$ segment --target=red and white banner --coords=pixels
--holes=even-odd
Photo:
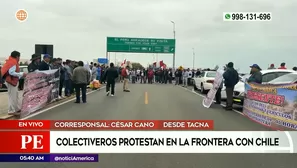
[[[77,153],[172,153],[297,153],[297,150],[293,148],[297,136],[297,132],[250,131],[210,131],[213,127],[213,121],[205,120],[164,120],[160,121],[154,120],[118,120],[80,121],[44,121],[15,120],[11,121],[0,121],[0,153]],[[198,131],[200,130],[208,130],[206,131]]]

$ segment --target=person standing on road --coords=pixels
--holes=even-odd
[[[51,69],[50,64],[51,56],[49,54],[45,54],[43,57],[43,62],[42,60],[40,64],[39,65],[39,69],[38,67],[39,71],[43,71],[50,70]]]
[[[136,70],[134,69],[132,69],[130,73],[130,75],[132,79],[132,84],[135,84],[137,80]]]
[[[248,79],[247,82],[249,83],[253,83],[262,84],[262,75],[261,71],[260,73],[261,69],[257,64],[252,64],[254,65],[250,66],[251,70],[251,75]]]
[[[97,76],[97,63],[94,63],[92,67],[93,68],[89,70],[91,70],[92,77],[91,80],[92,81],[96,80]]]
[[[168,70],[166,67],[163,71],[163,81],[166,85],[168,81],[168,74],[169,76],[168,71]]]
[[[71,61],[70,60],[66,60],[65,67],[65,83],[64,81],[65,87],[65,96],[67,96],[67,97],[71,96],[71,88],[73,71],[70,65]]]
[[[239,77],[238,73],[234,68],[234,64],[233,62],[229,62],[227,65],[227,68],[223,75],[225,85],[226,89],[227,100],[225,109],[228,110],[232,110],[233,108],[233,97],[234,87],[239,81]]]
[[[115,86],[116,80],[119,76],[118,74],[118,70],[114,67],[114,63],[110,63],[110,68],[107,69],[105,73],[104,80],[105,78],[107,82],[106,89],[106,95],[109,96],[110,92],[111,89],[111,96],[114,96],[115,92]]]
[[[187,74],[189,74],[187,70],[185,68],[182,75],[183,81],[183,87],[187,87],[188,81],[187,83],[188,77],[189,75]]]
[[[169,84],[172,84],[172,79],[173,77],[172,70],[173,69],[169,68],[168,73],[168,78]]]
[[[31,72],[33,72],[39,69],[40,59],[41,61],[41,55],[35,54],[34,53],[31,57],[31,62],[28,66],[28,70],[29,74]]]
[[[62,94],[62,90],[64,85],[65,75],[65,69],[62,64],[62,59],[60,58],[55,59],[54,57],[51,67],[53,69],[58,69],[60,73],[59,84],[59,99],[63,98]]]
[[[195,76],[197,77],[201,75],[201,69],[199,67],[196,71]]]
[[[148,79],[148,83],[151,84],[153,83],[154,73],[153,69],[151,67],[148,71],[148,77],[147,75]]]
[[[175,85],[179,85],[179,82],[180,78],[179,73],[180,69],[177,69],[177,71],[176,69],[174,73],[175,77]]]
[[[146,83],[145,79],[146,77],[145,73],[145,69],[143,69],[142,71],[141,69],[140,76],[140,81],[141,85],[142,83]]]
[[[20,72],[19,64],[20,56],[20,52],[16,51],[13,51],[10,56],[6,61],[2,68],[1,69],[1,78],[2,80],[2,75],[5,79],[6,84],[8,91],[8,95],[9,99],[8,106],[8,114],[11,115],[19,115],[19,113],[21,110],[21,103],[19,99],[19,94],[18,89],[19,79],[26,76],[26,73],[24,73]]]
[[[63,67],[63,62],[62,58],[57,58],[57,63],[59,67],[60,72],[60,76],[59,91],[59,95],[62,99],[63,98],[62,91],[64,86],[65,76],[66,70],[64,66]]]
[[[123,87],[123,91],[126,92],[130,92],[130,90],[128,88],[128,82],[129,78],[128,80],[130,74],[129,73],[129,66],[126,66],[126,67],[122,69],[121,74],[124,80]]]
[[[190,86],[192,85],[191,79],[192,81],[192,72],[188,67],[187,71],[188,73],[187,85],[191,85]]]
[[[82,93],[82,102],[85,103],[86,103],[86,95],[87,85],[89,84],[90,78],[90,71],[88,70],[84,67],[84,63],[81,61],[78,62],[78,67],[75,68],[73,72],[72,80],[75,85],[76,99],[75,103],[80,103],[80,90]]]
[[[96,80],[100,81],[101,77],[101,68],[99,64],[98,63],[97,70],[97,75]]]

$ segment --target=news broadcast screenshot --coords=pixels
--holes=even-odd
[[[296,32],[297,0],[274,1],[270,0],[222,0],[218,1],[180,0],[15,0],[0,0],[0,168],[247,168],[297,168],[297,64],[296,60],[297,46]]]

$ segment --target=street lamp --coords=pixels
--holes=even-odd
[[[193,52],[193,69],[195,69],[195,50],[196,49],[192,48]]]
[[[173,24],[173,33],[174,39],[176,39],[176,35],[175,26],[175,22],[173,21],[170,22]],[[176,52],[174,48],[173,59],[173,70],[175,70],[175,52]],[[176,45],[176,44],[175,43],[175,45]],[[175,48],[176,48],[176,47],[175,46]]]

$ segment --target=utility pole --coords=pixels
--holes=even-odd
[[[193,63],[192,61],[193,65],[193,69],[195,69],[195,49],[193,48],[192,47],[193,51]]]
[[[173,31],[174,41],[176,38],[176,33],[175,26],[175,22],[173,21],[170,22],[173,24]],[[173,70],[175,70],[175,57],[176,47],[175,47],[173,55]],[[175,45],[176,45],[176,44],[175,43]]]

